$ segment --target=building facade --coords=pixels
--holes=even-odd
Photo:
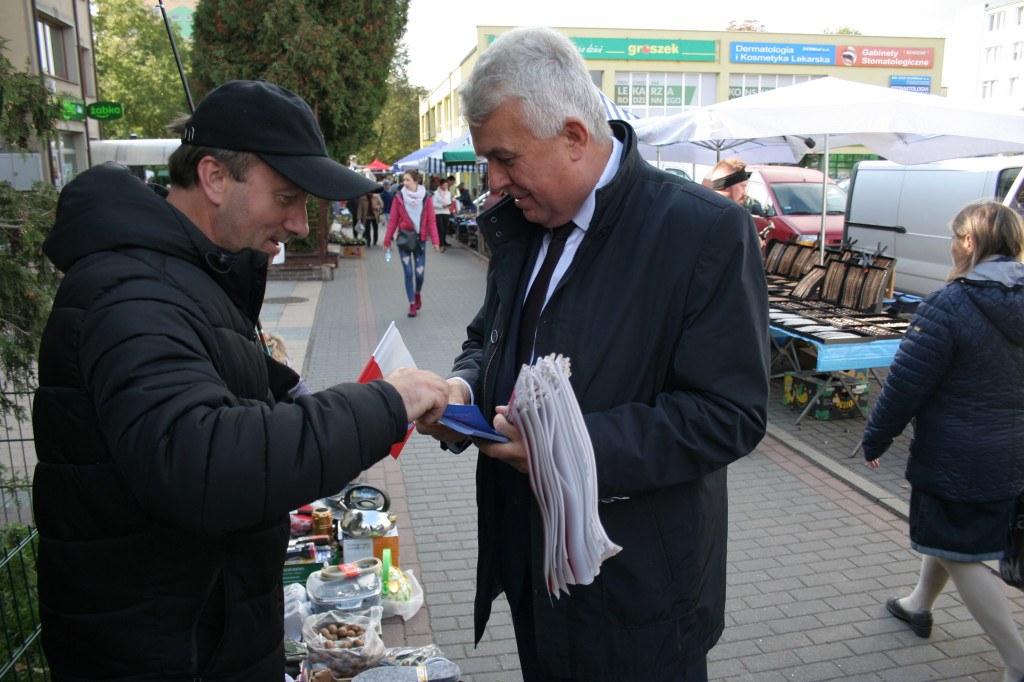
[[[0,26],[4,27],[1,34],[6,40],[6,56],[17,71],[27,69],[32,73],[43,74],[46,84],[64,103],[64,114],[57,124],[58,131],[54,140],[37,141],[29,154],[23,155],[16,150],[0,148],[0,180],[6,180],[19,189],[29,189],[34,181],[51,182],[60,188],[77,173],[89,167],[89,141],[99,138],[99,123],[86,117],[86,106],[96,101],[97,91],[89,0],[4,0],[0,5]]]
[[[944,95],[941,85],[945,38],[858,36],[751,32],[568,28],[556,28],[571,39],[584,58],[595,85],[618,105],[641,117],[676,114],[686,107],[707,105],[824,76],[833,76],[882,86]],[[459,114],[458,86],[471,72],[477,57],[493,39],[513,27],[478,26],[476,47],[420,104],[421,145],[456,138],[467,129]]]

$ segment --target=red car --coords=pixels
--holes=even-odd
[[[746,167],[751,174],[747,188],[747,206],[753,215],[758,231],[769,230],[763,237],[765,241],[772,240],[786,241],[793,237],[801,241],[816,241],[821,231],[822,195],[822,171],[790,166],[752,165]],[[840,245],[843,237],[846,194],[830,177],[827,187],[826,246]]]

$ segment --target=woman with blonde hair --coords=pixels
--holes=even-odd
[[[407,170],[402,175],[403,188],[395,195],[384,240],[384,247],[389,250],[396,230],[412,231],[417,235],[415,251],[399,251],[405,278],[406,289],[410,305],[408,313],[408,317],[415,317],[422,304],[421,291],[424,279],[425,265],[425,243],[429,236],[433,244],[433,249],[436,254],[439,249],[439,240],[434,211],[431,202],[426,201],[426,189],[422,186],[420,173],[415,170]]]
[[[862,442],[867,465],[877,469],[880,457],[913,418],[915,427],[905,476],[911,485],[909,526],[911,546],[923,555],[918,585],[908,597],[887,599],[886,607],[892,615],[908,624],[917,636],[929,638],[933,625],[932,606],[950,578],[970,612],[994,644],[1005,665],[1005,680],[1015,682],[1024,678],[1024,644],[1002,584],[982,562],[1001,558],[1006,547],[1010,519],[1024,480],[1024,280],[1024,223],[1015,211],[991,200],[965,206],[952,221],[952,270],[947,284],[924,299],[898,351],[883,389],[871,413]]]

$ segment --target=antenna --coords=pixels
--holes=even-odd
[[[165,7],[162,0],[158,0],[158,5],[161,12],[172,50],[177,66],[185,94],[190,113],[194,113],[195,108],[179,54]]]

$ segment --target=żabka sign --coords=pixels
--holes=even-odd
[[[123,108],[120,103],[108,102],[95,102],[87,106],[87,113],[89,117],[98,120],[108,120],[119,119],[123,117]]]

